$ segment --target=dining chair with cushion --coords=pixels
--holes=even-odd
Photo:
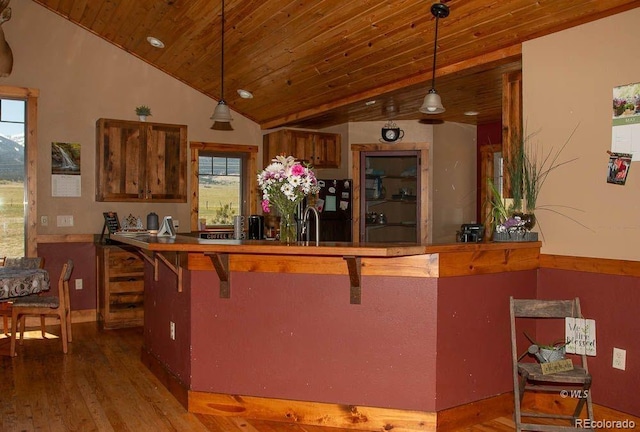
[[[9,267],[29,269],[35,269],[43,267],[43,259],[40,257],[7,257],[4,261],[4,266]]]
[[[73,267],[72,259],[63,264],[58,283],[57,296],[29,296],[17,298],[13,303],[12,312],[12,320],[11,343],[10,352],[11,356],[15,356],[15,346],[18,320],[20,320],[20,344],[22,345],[24,339],[25,319],[27,315],[32,315],[40,316],[42,321],[45,316],[55,316],[59,318],[61,327],[61,336],[63,348],[63,352],[66,354],[68,350],[68,342],[72,341],[69,292],[69,282]]]
[[[2,266],[12,268],[19,268],[32,269],[43,268],[44,260],[40,257],[4,257],[0,260],[2,261]],[[12,314],[12,301],[4,301],[0,303],[0,314],[3,318],[3,326],[4,334],[7,335],[9,330],[8,319]],[[44,320],[42,318],[41,323],[42,330],[44,336]]]

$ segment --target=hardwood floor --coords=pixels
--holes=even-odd
[[[142,338],[142,328],[98,331],[96,323],[73,324],[73,340],[66,355],[62,353],[61,341],[56,338],[45,340],[26,339],[23,346],[18,346],[18,356],[13,358],[0,354],[0,431],[147,431],[278,432],[331,432],[348,431],[343,429],[251,420],[235,417],[219,417],[189,414],[148,370],[140,361]],[[512,419],[499,418],[461,431],[466,432],[497,431],[514,431]],[[0,337],[0,349],[8,351],[8,339]],[[32,338],[40,338],[40,331],[33,331],[26,335]],[[48,331],[59,335],[59,326],[51,326]]]

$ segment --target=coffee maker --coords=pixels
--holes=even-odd
[[[248,239],[253,240],[264,240],[264,216],[260,215],[251,215],[248,219]]]
[[[480,224],[462,224],[460,231],[457,232],[457,242],[482,242],[484,235],[484,225]]]

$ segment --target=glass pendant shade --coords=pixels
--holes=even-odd
[[[442,104],[441,99],[436,90],[432,88],[425,97],[422,105],[419,111],[423,113],[430,114],[437,114],[446,111]]]
[[[230,123],[233,120],[231,116],[230,110],[228,106],[224,100],[220,100],[214,111],[213,115],[211,116],[211,120],[214,120],[214,124],[212,125],[211,129],[218,130],[233,130]]]

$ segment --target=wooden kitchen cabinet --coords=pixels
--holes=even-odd
[[[101,328],[108,329],[142,326],[144,318],[144,261],[133,248],[110,245],[99,245],[97,248],[98,314],[97,318]]]
[[[263,158],[264,166],[270,164],[273,158],[278,155],[291,155],[301,161],[309,163],[315,168],[339,168],[341,161],[341,136],[337,134],[286,129],[283,129],[278,131],[265,135],[263,139]]]
[[[96,126],[97,139],[96,162],[96,201],[175,202],[187,202],[187,126],[107,119],[98,119]]]

